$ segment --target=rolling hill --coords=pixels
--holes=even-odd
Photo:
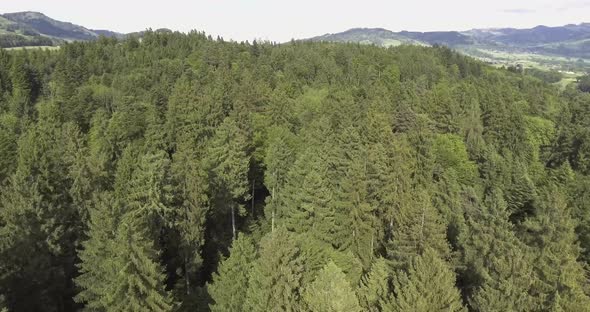
[[[19,12],[15,13],[8,13],[0,15],[0,47],[4,48],[11,47],[34,46],[55,46],[70,41],[89,41],[98,39],[101,35],[109,37],[123,37],[124,35],[114,32],[106,30],[92,30],[81,26],[66,22],[58,21],[38,12]]]
[[[528,29],[502,28],[486,29],[476,29],[465,31],[415,32],[406,31],[396,32],[381,28],[355,28],[339,33],[324,35],[307,39],[313,41],[348,42],[357,42],[365,44],[373,44],[386,47],[404,44],[431,45],[445,45],[464,53],[492,63],[506,65],[520,63],[534,67],[540,67],[571,71],[582,71],[590,69],[590,23],[575,24],[556,27],[539,26]]]

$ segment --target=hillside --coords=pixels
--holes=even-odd
[[[124,35],[118,33],[106,30],[91,30],[81,26],[66,22],[55,20],[41,13],[35,12],[19,12],[0,15],[0,48],[28,46],[49,46],[58,45],[67,41],[88,41],[95,40],[101,36],[114,37],[121,37]]]
[[[539,26],[529,29],[500,28],[496,29],[475,29],[467,31],[425,32],[411,32],[407,31],[395,32],[380,28],[356,28],[341,33],[329,34],[307,39],[313,41],[353,42],[383,46],[394,46],[404,44],[435,45],[444,45],[455,49],[466,54],[482,59],[491,63],[510,65],[521,63],[535,67],[541,67],[569,71],[584,71],[590,69],[590,23],[584,23],[577,25],[572,24],[558,27]]]

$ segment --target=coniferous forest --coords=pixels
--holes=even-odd
[[[402,46],[388,49],[356,44],[294,42],[284,44],[229,42],[197,32],[186,34],[147,31],[141,38],[122,40],[102,38],[94,43],[69,43],[56,50],[0,51],[0,310],[7,311],[573,311],[590,311],[590,95],[572,86],[563,91],[525,73],[494,68],[443,47]]]

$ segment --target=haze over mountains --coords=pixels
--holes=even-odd
[[[587,69],[590,58],[590,22],[576,25],[572,24],[558,27],[539,26],[529,29],[502,28],[488,29],[476,29],[465,31],[447,31],[417,32],[407,31],[395,32],[380,28],[355,28],[340,33],[328,34],[308,39],[313,41],[354,42],[377,45],[386,47],[404,44],[427,45],[446,45],[466,54],[494,63],[527,63],[555,69]],[[95,40],[101,36],[124,38],[125,34],[104,30],[96,30],[66,22],[58,21],[38,12],[18,12],[0,15],[0,47],[45,46],[56,46],[69,41],[86,41]]]
[[[467,31],[417,32],[404,31],[400,32],[395,32],[380,28],[355,28],[344,32],[324,35],[308,39],[314,41],[347,42],[357,42],[367,44],[373,44],[386,47],[404,44],[433,45],[437,44],[448,46],[466,54],[492,62],[506,63],[511,61],[518,62],[529,62],[562,69],[564,67],[587,68],[586,59],[590,59],[590,23],[584,23],[577,25],[572,24],[556,27],[539,26],[529,29],[500,28],[488,29],[475,29]]]

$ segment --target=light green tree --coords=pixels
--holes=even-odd
[[[355,293],[347,280],[345,275],[339,267],[330,261],[318,274],[313,282],[305,288],[303,295],[303,299],[310,311],[325,312],[353,312],[362,311]]]

